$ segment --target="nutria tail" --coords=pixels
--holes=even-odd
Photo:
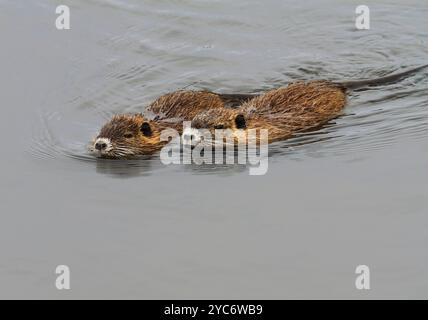
[[[365,87],[369,87],[389,84],[397,82],[402,80],[408,76],[427,67],[428,67],[428,64],[422,66],[411,69],[403,72],[390,75],[374,79],[368,80],[359,80],[353,81],[337,82],[336,84],[340,85],[348,89],[355,89]]]

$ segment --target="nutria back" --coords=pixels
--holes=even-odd
[[[326,81],[314,81],[310,82],[300,82],[292,83],[285,87],[269,91],[243,104],[241,107],[244,112],[249,114],[254,113],[260,115],[265,115],[281,113],[290,115],[295,114],[310,113],[317,112],[330,114],[338,112],[342,110],[345,104],[345,89],[339,85]]]
[[[183,121],[188,121],[193,119],[195,115],[204,110],[219,108],[232,107],[238,106],[254,97],[256,95],[246,94],[220,94],[207,91],[178,91],[166,94],[160,97],[148,106],[145,111],[146,116],[157,120],[172,119]]]
[[[325,81],[318,81],[305,83],[301,82],[290,84],[289,86],[270,91],[242,105],[240,112],[246,116],[249,127],[264,127],[268,123],[276,128],[271,130],[269,140],[279,140],[292,134],[316,128],[324,124],[340,115],[346,103],[346,97],[344,88],[338,85]]]
[[[296,133],[316,128],[341,114],[346,102],[345,90],[342,86],[326,81],[305,82],[293,83],[285,87],[269,91],[244,103],[238,109],[224,108],[207,109],[195,116],[192,122],[192,127],[198,129],[231,129],[236,131],[254,129],[268,129],[269,141],[285,139]]]

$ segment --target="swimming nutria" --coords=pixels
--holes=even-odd
[[[147,107],[144,114],[128,114],[115,116],[107,123],[102,128],[99,134],[91,143],[89,147],[89,151],[98,157],[109,158],[126,158],[138,155],[150,154],[159,150],[166,142],[160,142],[160,132],[165,129],[170,128],[182,134],[182,121],[188,121],[192,120],[194,116],[203,110],[214,109],[222,109],[239,105],[255,96],[251,94],[219,94],[206,91],[176,91],[176,92],[165,94],[156,100]]]
[[[162,121],[155,121],[146,119],[142,114],[123,114],[114,116],[110,121],[103,126],[99,134],[94,140],[89,147],[89,151],[98,157],[114,159],[117,158],[130,158],[139,155],[151,154],[161,149],[167,142],[160,141],[160,135],[163,130],[170,128],[180,131],[181,123],[175,122],[170,123]]]
[[[124,158],[153,153],[167,143],[160,141],[160,132],[167,128],[172,128],[181,133],[181,122],[185,120],[192,120],[195,127],[212,129],[231,128],[237,130],[253,128],[265,128],[269,130],[269,141],[285,139],[297,132],[308,130],[319,126],[338,116],[344,107],[346,102],[345,90],[385,84],[400,80],[406,76],[428,66],[426,65],[408,71],[372,80],[353,81],[340,83],[325,81],[318,81],[293,83],[286,87],[272,90],[262,95],[242,94],[219,94],[202,91],[180,91],[160,97],[147,108],[148,115],[122,115],[114,116],[102,129],[90,148],[96,156],[108,158]],[[235,106],[243,104],[236,109],[226,108],[230,106]]]
[[[191,128],[199,129],[206,128],[212,131],[216,129],[232,129],[233,132],[251,129],[268,129],[270,142],[287,138],[296,133],[318,127],[339,115],[344,107],[346,102],[345,88],[340,85],[326,81],[314,81],[306,83],[302,82],[293,83],[285,87],[269,91],[246,102],[236,109],[224,108],[207,109],[195,116],[191,123]],[[197,140],[197,132],[191,129],[183,135],[194,135]]]
[[[193,118],[190,128],[182,134],[188,139],[192,138],[196,143],[200,138],[197,129],[207,128],[214,134],[215,129],[231,129],[233,136],[237,137],[249,129],[268,129],[269,134],[268,141],[271,142],[288,138],[297,133],[317,128],[340,115],[346,103],[346,90],[386,84],[400,80],[407,76],[428,66],[424,65],[404,72],[370,80],[351,81],[338,83],[327,81],[295,82],[285,87],[272,90],[244,102],[239,108],[233,109],[218,108],[204,110]],[[259,141],[259,135],[256,140]]]

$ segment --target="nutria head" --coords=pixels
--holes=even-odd
[[[247,127],[246,116],[237,110],[226,108],[218,108],[214,109],[208,109],[201,112],[195,116],[191,122],[191,128],[184,128],[183,137],[184,141],[191,141],[196,144],[200,141],[201,129],[207,129],[211,131],[211,135],[215,135],[216,130],[225,130],[224,133],[235,137],[244,131]]]
[[[260,130],[267,130],[268,134],[268,140],[273,141],[290,136],[291,132],[288,123],[291,119],[282,117],[277,113],[270,116],[262,116],[248,112],[248,110],[241,107],[237,109],[222,108],[205,110],[194,117],[191,123],[191,128],[184,129],[183,135],[183,139],[197,143],[201,140],[201,133],[200,129],[206,129],[210,130],[212,136],[215,136],[215,131],[219,129],[224,129],[226,135],[230,135],[235,139],[235,143],[245,137],[249,138],[250,131],[256,132],[257,143],[260,138]]]
[[[95,156],[103,158],[129,158],[140,155],[150,154],[161,148],[162,144],[160,141],[160,132],[164,127],[157,122],[148,120],[140,114],[130,115],[116,115],[101,128],[100,132],[90,145],[89,149]]]

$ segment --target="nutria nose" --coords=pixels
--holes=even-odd
[[[106,149],[107,148],[107,144],[104,142],[97,142],[95,145],[95,147],[96,149],[101,151],[102,150]]]

